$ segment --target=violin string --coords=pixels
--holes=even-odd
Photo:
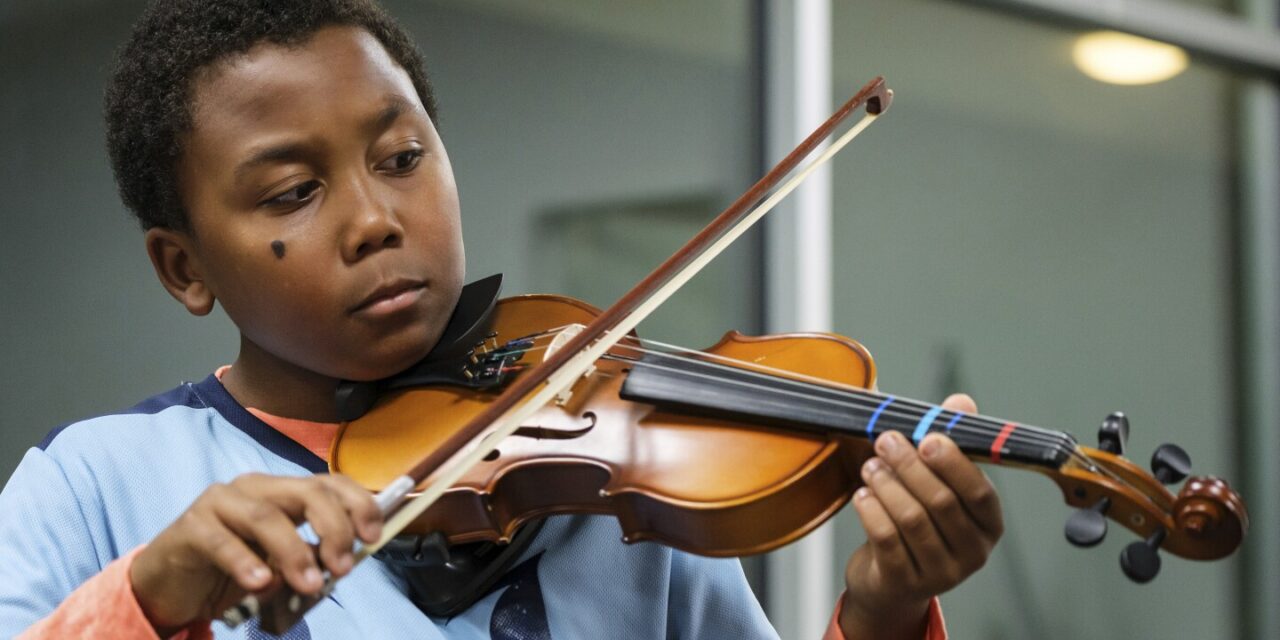
[[[537,341],[546,338],[553,338],[559,334],[571,325],[566,324],[551,328],[538,333],[525,336],[510,342]],[[503,351],[503,344],[496,348],[489,348],[487,341],[481,343],[478,353],[482,355],[497,351]]]
[[[781,376],[773,376],[743,368],[744,362],[716,354],[707,353],[664,343],[631,337],[627,342],[647,343],[664,348],[668,351],[654,350],[632,344],[619,344],[624,348],[644,354],[652,353],[680,360],[693,360],[673,352],[682,352],[699,356],[698,362],[705,362],[703,358],[720,360],[730,364],[736,372],[755,374],[772,382],[796,383],[793,377],[809,379],[826,390],[837,393],[843,390],[830,388],[830,381],[753,363],[752,367],[765,371],[776,371]],[[1066,451],[1067,455],[1091,470],[1104,473],[1119,483],[1131,486],[1128,482],[1103,468],[1085,454],[1069,435],[1062,432],[1055,432],[1028,425],[1018,425],[1022,428],[1010,435],[1009,439],[1015,442],[1035,446],[1046,446],[1056,451]],[[953,425],[952,433],[960,427],[960,433],[991,437],[1004,429],[1002,423],[980,416],[974,417],[967,415]],[[523,339],[534,341],[534,346],[520,350],[525,353],[540,351],[548,346],[536,346],[537,340],[555,335],[557,329],[552,329]],[[911,421],[921,418],[924,414],[905,413],[887,408],[880,415]],[[933,405],[908,399],[894,399],[903,404],[932,409]],[[854,391],[870,397],[873,402],[882,402],[887,397],[877,394]],[[811,394],[793,394],[810,401],[814,399]],[[865,405],[856,406],[865,411],[871,408]],[[698,374],[705,378],[715,378],[707,374]],[[848,401],[836,401],[848,407]],[[987,420],[991,424],[985,424],[977,420]],[[829,404],[833,399],[822,399]],[[633,363],[639,360],[626,359]]]
[[[1032,442],[1030,438],[1020,437],[1016,431],[1009,437],[1010,441],[1031,446],[1041,446],[1054,451],[1062,452],[1082,465],[1088,470],[1106,476],[1111,480],[1141,494],[1155,505],[1155,501],[1144,492],[1124,478],[1112,472],[1089,456],[1065,432],[1061,432],[1062,438],[1048,442],[1041,438],[1039,442]],[[692,372],[616,356],[605,356],[605,358],[643,366],[660,368],[680,373],[703,377],[722,383],[726,382],[758,388],[766,387],[740,381],[727,380],[701,372]],[[922,417],[920,415],[899,413],[894,417],[905,417],[910,423]],[[951,431],[966,435],[972,435],[976,432],[971,429],[962,429],[958,426]],[[791,391],[782,391],[809,401],[815,400],[815,398]],[[991,430],[982,429],[975,433],[984,437],[990,436]],[[593,374],[610,379],[617,375],[597,372]],[[894,413],[887,410],[881,413],[882,417]],[[816,398],[818,401],[832,402],[832,399]],[[778,389],[769,388],[772,392]]]
[[[727,384],[789,395],[810,403],[817,402],[844,408],[852,406],[862,410],[865,415],[869,415],[875,411],[866,405],[841,401],[833,398],[816,397],[798,390],[774,388],[742,380],[723,379],[704,372],[691,372],[666,366],[658,363],[629,360],[633,365],[666,370],[678,373],[716,380],[718,384]],[[1007,437],[1009,442],[1059,451],[1070,455],[1071,451],[1063,439],[1049,440],[1035,434],[1020,434],[1015,431]],[[880,412],[880,419],[890,423],[896,418],[900,420],[903,429],[893,429],[892,423],[885,428],[908,432],[924,415],[902,412],[893,412],[890,405]],[[951,435],[979,435],[991,440],[1004,428],[996,429],[986,428],[978,423],[965,424],[961,419],[951,430]],[[866,435],[860,429],[852,432],[857,435]]]
[[[769,385],[752,385],[756,388],[779,391],[776,386],[779,382],[796,386],[800,391],[790,391],[790,395],[809,401],[817,400],[845,408],[858,408],[870,415],[887,396],[872,396],[869,402],[863,403],[854,386],[843,389],[832,388],[829,381],[784,371],[753,363],[747,363],[715,354],[694,351],[651,341],[640,340],[668,348],[720,359],[724,361],[788,375],[798,375],[824,384],[808,384],[785,377],[773,376],[739,366],[725,365],[732,368],[734,373],[747,374],[770,383]],[[967,415],[957,422],[951,431],[963,434],[979,435],[993,438],[1003,430],[1005,423],[981,416]],[[1024,425],[1019,425],[1025,428],[1023,433],[1016,432],[1009,437],[1016,442],[1059,446],[1066,435],[1060,432],[1053,432]],[[901,402],[909,408],[913,405],[923,408],[918,413],[904,412],[891,405],[881,412],[881,417],[896,418],[912,422],[920,420],[934,405],[912,401]],[[677,360],[695,362],[706,365],[710,363],[660,351],[619,343],[621,347],[642,353],[650,353]],[[613,358],[643,365],[724,382],[715,376],[666,367],[653,363],[614,356]],[[854,397],[852,402],[845,397],[829,398],[814,397],[814,392],[827,392]],[[526,353],[540,350],[546,347],[533,347],[522,351]],[[990,424],[984,424],[981,420],[987,420]]]
[[[1063,451],[1071,455],[1074,447],[1063,446],[1071,440],[1064,434],[1035,429],[1022,433],[1015,432],[1008,438],[1013,442]],[[1005,423],[982,424],[983,417],[966,415],[964,419],[955,421],[951,432],[958,435],[978,435],[992,439],[1003,429]],[[801,385],[802,391],[789,391],[791,395],[810,402],[817,400],[845,408],[858,408],[868,415],[873,412],[872,408],[855,400],[851,402],[844,398],[815,398],[812,393],[817,390],[808,385]],[[913,423],[922,418],[925,412],[911,413],[887,408],[880,413],[888,422],[898,419],[904,422]],[[724,383],[723,379],[707,374],[678,370],[649,362],[641,362],[642,366],[655,367],[715,380]],[[622,345],[628,349],[644,353],[659,353],[665,357],[680,360],[692,360],[679,356],[632,345]],[[776,385],[778,378],[744,369],[740,366],[733,366],[734,373],[747,373]],[[744,384],[777,392],[776,386],[759,385],[750,383],[736,382],[740,385]],[[839,389],[833,389],[824,385],[822,391],[837,393],[845,393]],[[613,356],[610,359],[621,359],[634,364],[636,359]],[[523,352],[535,351],[545,347],[534,347]],[[745,364],[735,360],[725,358],[730,362]],[[931,405],[916,403],[931,409]],[[698,359],[699,364],[709,364]]]
[[[698,351],[652,340],[631,338],[630,340],[653,345],[663,349],[658,350],[627,344],[619,343],[619,347],[643,354],[653,354],[676,360],[707,364],[706,359],[720,360],[735,373],[751,375],[768,382],[794,385],[806,391],[825,392],[867,400],[873,408],[886,400],[887,396],[848,385],[837,387],[831,381],[795,372],[779,369],[756,363],[749,363],[717,354]],[[900,407],[905,405],[921,409],[919,414],[897,413],[901,416],[919,418],[936,406],[931,404],[904,398],[895,398],[894,404]],[[1027,433],[1038,433],[1048,438],[1059,438],[1065,434],[1028,425],[1018,425]],[[1003,429],[1005,422],[984,418],[990,421],[990,426],[975,422],[970,424],[991,428],[996,433]],[[681,352],[695,355],[697,358],[684,357],[672,352]],[[546,347],[535,347],[527,350],[531,352]],[[974,417],[983,420],[982,416]],[[840,399],[847,404],[845,398]]]
[[[703,357],[722,360],[737,373],[742,372],[766,379],[772,383],[796,384],[795,376],[815,381],[813,385],[833,392],[868,397],[877,408],[888,396],[850,386],[848,391],[832,388],[829,381],[753,363],[748,363],[728,357],[690,349],[653,340],[634,338],[632,340]],[[1103,474],[1118,483],[1146,496],[1131,483],[1098,463],[1085,453],[1075,439],[1065,432],[1018,424],[1019,428],[1010,435],[1009,440],[1033,446],[1047,446],[1053,450],[1065,453],[1091,471]],[[989,437],[1003,430],[1005,421],[966,413],[952,431]],[[916,421],[936,406],[916,400],[895,397],[894,402],[886,407],[881,415],[891,414],[890,409],[899,403],[924,409],[919,414],[913,413],[891,412],[896,417],[904,417],[909,421]],[[654,353],[670,358],[683,359],[675,354],[628,345],[620,345],[645,353]],[[734,365],[745,365],[762,370],[777,371],[781,376],[773,376]],[[723,380],[707,373],[702,376],[723,382]],[[804,399],[813,399],[808,394],[801,394]],[[757,385],[774,391],[773,386]],[[701,359],[682,358],[702,363]],[[686,371],[668,368],[681,373],[691,373]],[[641,363],[646,366],[655,366],[654,363]],[[809,389],[807,385],[800,383],[802,389]],[[962,424],[970,428],[960,430]],[[860,405],[865,411],[869,405]],[[829,402],[833,399],[822,399]]]
[[[1076,448],[1079,453],[1079,457],[1083,459],[1083,463],[1087,469],[1093,472],[1102,474],[1118,484],[1132,489],[1134,493],[1141,495],[1154,505],[1159,509],[1161,508],[1151,496],[1145,491],[1139,488],[1120,475],[1111,471],[1109,468],[1099,463],[1086,453],[1078,444]]]
[[[1087,470],[1106,476],[1114,482],[1141,494],[1158,508],[1153,499],[1130,482],[1101,465],[1086,453],[1063,432],[1064,438],[1047,443],[1047,448],[1064,453],[1082,465]],[[605,356],[605,358],[645,366],[661,368],[685,374],[690,374],[715,380],[724,384],[724,379],[700,372],[690,372],[663,366],[659,364],[638,362],[637,360],[615,356]],[[1034,446],[1045,446],[1046,442],[1031,443],[1025,438],[1018,437],[1016,432],[1008,438],[1013,441]],[[922,416],[911,414],[898,413],[898,417],[905,417],[910,421],[914,421]],[[593,375],[611,379],[618,375],[596,371]],[[755,388],[761,388],[761,385],[752,385],[738,381],[729,381],[738,384],[747,384]],[[967,429],[960,429],[961,435],[973,433]],[[984,430],[980,435],[989,436],[991,431]],[[815,399],[808,396],[800,396],[809,401]],[[881,416],[891,413],[886,410]],[[819,398],[820,401],[831,401]]]
[[[753,386],[778,392],[776,385],[780,383],[794,386],[801,391],[789,394],[809,401],[818,400],[846,408],[858,408],[870,415],[887,397],[862,392],[851,386],[844,389],[832,387],[830,381],[781,370],[755,363],[747,363],[715,354],[704,353],[647,340],[639,340],[667,348],[719,359],[733,365],[722,365],[732,368],[734,373],[750,375],[771,384]],[[1005,422],[967,413],[952,429],[960,433],[995,437],[1004,429]],[[916,422],[936,405],[895,398],[895,402],[880,413],[882,417],[897,418]],[[1015,432],[1016,441],[1031,444],[1034,438],[1043,444],[1061,444],[1063,438],[1070,438],[1061,432],[1054,432],[1020,424],[1022,433]],[[654,354],[680,361],[686,361],[715,366],[705,361],[619,342],[618,346],[644,354]],[[720,381],[714,376],[676,369],[638,360],[614,357],[630,362]],[[827,398],[814,397],[815,391],[839,394],[845,397]],[[919,413],[905,412],[894,405],[906,405],[906,408],[919,407]],[[814,380],[809,384],[793,379],[792,375]],[[754,369],[777,372],[782,375],[774,376]],[[546,347],[533,347],[525,352],[538,350]]]
[[[818,386],[824,392],[864,396],[878,405],[889,397],[850,386],[846,389],[834,388],[831,381],[755,363],[748,363],[728,357],[635,337],[629,337],[617,346],[644,354],[654,354],[677,360],[708,364],[707,359],[721,360],[736,373],[744,373],[775,383],[780,382],[798,385],[807,392]],[[1095,461],[1067,433],[1019,424],[1017,429],[1007,438],[1017,443],[1046,447],[1066,454],[1089,470],[1106,476],[1114,482],[1132,489],[1154,503],[1149,496],[1126,480]],[[988,417],[965,414],[950,431],[986,437],[1003,430],[1005,423]],[[704,373],[680,370],[633,358],[606,355],[605,358],[653,367],[660,367],[687,375],[691,374],[723,383],[724,379]],[[856,400],[852,403],[834,398],[816,398],[810,393],[790,391],[791,395],[810,401],[817,400],[846,407],[852,406],[865,411],[870,407]],[[562,327],[523,338],[534,342],[534,346],[518,350],[522,353],[538,352],[551,346],[536,346],[538,341],[555,335]],[[880,413],[885,416],[913,421],[923,417],[923,411],[919,414],[890,410],[892,404]],[[895,398],[894,402],[929,410],[937,406],[906,398]],[[779,391],[775,386],[734,381],[751,387]],[[659,347],[664,350],[644,348],[645,343]],[[693,354],[699,357],[693,358],[677,353]],[[779,375],[770,375],[764,371],[776,371]],[[806,379],[814,382],[805,385]],[[742,367],[748,364],[752,369]]]
[[[1027,437],[1020,436],[1016,430],[1008,437],[1009,441],[1030,446],[1037,446],[1062,453],[1075,460],[1091,471],[1099,472],[1118,483],[1131,488],[1135,491],[1141,493],[1136,487],[1123,478],[1100,466],[1064,433],[1055,441],[1046,442],[1043,438]],[[699,376],[715,380],[722,384],[727,382],[733,384],[745,385],[755,388],[766,388],[761,385],[756,385],[743,381],[727,380],[699,372],[690,372],[652,363],[646,363],[628,359],[627,362],[649,367],[657,367],[684,374]],[[991,437],[991,429],[963,429],[958,423],[952,432],[962,435],[980,435],[984,437]],[[782,392],[797,396],[808,401],[816,400],[831,403],[836,401],[826,398],[816,398],[789,390],[781,390]],[[920,418],[920,415],[899,413],[894,417],[906,417],[908,424]],[[887,409],[880,414],[883,417],[892,413]],[[776,392],[780,390],[770,387],[769,390]]]
[[[844,385],[845,389],[833,388],[831,381],[803,374],[781,370],[756,363],[748,363],[717,354],[708,353],[647,339],[640,339],[640,341],[662,348],[694,355],[700,358],[704,357],[719,360],[728,366],[732,366],[737,370],[768,372],[776,372],[784,383],[793,381],[806,382],[838,392],[844,392],[865,397],[877,405],[887,399],[887,395],[850,385]],[[895,397],[894,404],[913,406],[922,410],[921,415],[937,405],[907,398]],[[1047,436],[1057,437],[1063,433],[1027,425],[1018,425],[1022,428],[1031,432],[1040,432]],[[998,425],[996,429],[1002,429],[1005,422],[987,418]],[[748,365],[747,369],[736,365]]]

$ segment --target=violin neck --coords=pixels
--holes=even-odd
[[[713,362],[650,352],[634,362],[620,392],[624,400],[647,403],[676,412],[831,435],[849,436],[873,441],[884,432],[897,431],[917,443],[928,433],[943,433],[955,441],[967,455],[999,464],[1005,462],[1059,468],[1068,461],[1077,444],[1070,434],[944,409],[940,406],[873,392],[776,376]]]

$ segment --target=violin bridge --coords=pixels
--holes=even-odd
[[[554,338],[544,353],[544,360],[549,358],[586,328],[583,324],[575,323],[565,326]],[[573,394],[572,388],[566,388],[557,394],[554,401],[556,406],[566,406],[572,398]],[[595,373],[596,369],[593,364],[583,373],[582,378],[587,379]]]
[[[572,398],[572,389],[565,389],[556,395],[555,402],[556,406],[562,407],[567,405]]]
[[[544,361],[552,357],[552,356],[586,328],[582,323],[572,323],[564,326],[555,336],[546,350],[543,357]]]
[[[556,406],[563,407],[567,406],[573,396],[573,388],[572,386],[563,390],[556,395],[554,402]],[[595,374],[596,370],[595,365],[590,365],[580,378],[585,379],[589,379]]]

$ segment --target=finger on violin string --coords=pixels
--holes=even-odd
[[[948,552],[942,538],[925,507],[902,483],[889,464],[874,456],[862,466],[862,478],[874,494],[895,525],[911,557],[922,574],[930,567],[940,566],[948,561]]]
[[[875,448],[880,457],[890,465],[901,483],[915,499],[923,506],[948,548],[955,550],[970,546],[981,535],[978,527],[951,488],[933,472],[906,438],[897,432],[887,432],[876,439]]]
[[[1003,520],[999,498],[988,477],[960,449],[951,439],[937,434],[932,434],[921,440],[920,451],[921,457],[932,471],[956,494],[977,525],[991,536],[998,537],[1003,533]]]
[[[853,502],[874,555],[884,574],[886,580],[896,583],[902,583],[914,580],[919,576],[918,569],[903,542],[897,526],[889,515],[884,506],[869,487],[863,486],[855,492]]]

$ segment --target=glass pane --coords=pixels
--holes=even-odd
[[[1197,472],[1230,476],[1235,468],[1230,400],[1230,277],[1232,82],[1227,75],[1197,64],[1166,83],[1135,87],[1103,85],[1074,69],[1069,52],[1075,35],[960,4],[903,0],[866,0],[835,4],[835,85],[847,93],[878,73],[897,91],[894,107],[835,164],[836,329],[867,344],[880,366],[882,391],[936,401],[956,389],[973,393],[984,413],[1073,432],[1083,444],[1094,445],[1097,425],[1110,411],[1123,410],[1133,419],[1129,457],[1144,466],[1155,446],[1174,441],[1191,452]],[[1100,547],[1083,551],[1065,543],[1061,527],[1070,512],[1054,484],[1023,471],[987,468],[1002,494],[1008,531],[986,569],[942,600],[955,637],[1024,638],[1232,637],[1235,562],[1197,563],[1165,555],[1163,575],[1139,589],[1118,568],[1118,552],[1136,538],[1116,524]],[[853,515],[839,517],[845,554],[863,539]]]

